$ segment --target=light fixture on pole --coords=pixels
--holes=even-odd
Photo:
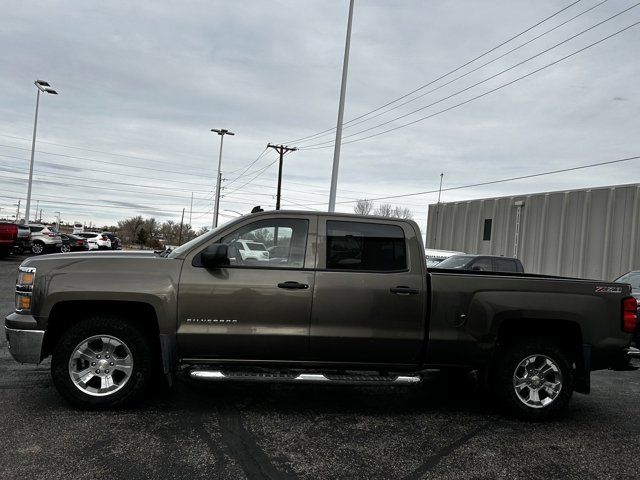
[[[219,155],[219,159],[217,172],[217,176],[215,198],[212,227],[216,228],[218,224],[218,216],[220,196],[221,186],[221,170],[222,152],[224,135],[235,135],[235,133],[225,129],[211,129],[211,131],[216,133],[221,136]]]
[[[58,231],[60,230],[60,226],[61,220],[60,218],[61,212],[57,211],[53,213],[55,213],[56,215],[57,222],[56,223],[56,230]]]
[[[37,80],[33,83],[37,88],[37,95],[32,143],[28,187],[27,199],[25,217],[25,223],[29,223],[32,183],[34,160],[36,137],[39,102],[40,93],[48,93],[54,95],[58,95],[57,91],[52,88],[48,82],[41,80]]]

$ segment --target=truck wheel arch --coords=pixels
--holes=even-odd
[[[88,318],[97,313],[108,313],[116,315],[143,326],[145,332],[149,332],[148,338],[152,343],[157,355],[161,355],[164,361],[165,355],[162,351],[159,331],[158,314],[152,305],[143,302],[121,301],[83,301],[64,301],[56,303],[49,313],[43,347],[42,358],[49,356],[52,352],[62,333],[72,326]],[[169,342],[161,342],[166,344]]]
[[[513,318],[504,320],[499,325],[495,344],[494,359],[499,358],[501,353],[507,345],[527,337],[547,338],[564,349],[575,362],[576,380],[575,390],[580,393],[589,393],[590,387],[590,348],[584,344],[582,330],[579,324],[570,320],[548,319],[541,319]]]

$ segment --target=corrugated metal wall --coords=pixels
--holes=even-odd
[[[517,226],[519,226],[517,256],[524,263],[526,272],[599,279],[612,279],[627,271],[640,268],[640,184],[609,187],[467,201],[463,202],[434,204],[429,206],[427,241],[428,248],[463,251],[471,253],[514,256]],[[483,240],[486,219],[492,220],[490,240]]]

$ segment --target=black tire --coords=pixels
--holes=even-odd
[[[62,334],[53,351],[51,366],[51,371],[54,384],[61,396],[74,406],[87,409],[96,409],[115,408],[130,404],[139,398],[148,388],[154,373],[154,349],[142,331],[134,324],[120,317],[111,315],[99,315],[79,322],[74,325]],[[69,364],[77,346],[87,339],[98,335],[103,335],[115,338],[122,342],[131,354],[133,366],[128,379],[119,390],[101,396],[93,396],[83,390],[75,384],[71,377]]]
[[[44,253],[45,251],[45,247],[44,243],[39,241],[34,241],[31,250],[34,255],[39,255]]]
[[[559,346],[549,339],[533,337],[520,340],[507,346],[497,360],[496,367],[492,376],[492,386],[498,400],[509,413],[523,419],[538,421],[545,420],[556,416],[566,407],[572,396],[575,384],[575,375],[570,356]],[[520,389],[520,396],[515,386],[516,372],[519,367],[518,376],[522,375],[523,369],[530,368],[536,372],[542,371],[535,364],[544,361],[544,357],[550,360],[559,371],[559,374],[552,369],[547,377],[536,374],[528,378],[532,385]],[[544,387],[537,386],[534,382],[543,382],[547,380],[560,381],[561,387],[559,393],[553,399]],[[528,395],[531,390],[536,390],[539,398],[544,402],[549,401],[548,404],[535,407],[527,404],[527,400],[532,403]],[[536,356],[538,360],[523,368],[522,362]]]

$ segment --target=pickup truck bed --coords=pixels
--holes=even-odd
[[[629,345],[637,321],[636,304],[629,285],[535,275],[434,269],[427,272],[420,230],[414,221],[340,214],[279,211],[248,215],[175,249],[157,255],[147,252],[68,253],[28,259],[22,264],[16,292],[17,311],[4,321],[12,355],[19,361],[36,363],[51,354],[54,384],[65,398],[77,406],[111,407],[129,402],[145,390],[159,369],[169,380],[178,367],[197,380],[229,380],[418,383],[425,369],[454,367],[479,370],[509,411],[531,418],[544,418],[560,411],[575,391],[588,393],[591,370],[614,366]],[[272,253],[255,257],[242,250],[253,244],[262,244]]]

